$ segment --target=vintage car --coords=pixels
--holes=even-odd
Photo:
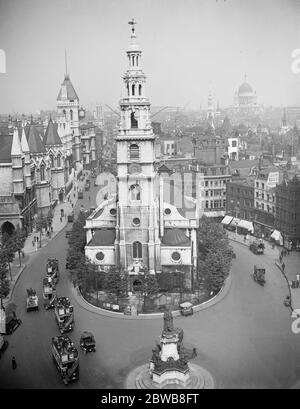
[[[258,266],[254,265],[254,270],[253,277],[254,281],[255,281],[261,285],[264,286],[265,282],[266,282],[265,277],[265,268],[261,266]]]
[[[80,347],[82,348],[85,353],[90,352],[95,352],[96,350],[96,344],[94,336],[91,332],[85,331],[84,331],[81,336],[80,341]]]
[[[184,316],[193,315],[193,304],[189,302],[184,302],[179,305],[180,309],[180,314]]]

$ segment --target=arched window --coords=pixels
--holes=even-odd
[[[141,96],[142,92],[142,86],[143,85],[139,84],[139,96]]]
[[[132,96],[136,95],[135,94],[135,84],[132,84]]]
[[[61,157],[59,154],[57,157],[57,167],[61,167]]]
[[[127,93],[129,97],[129,84],[127,82]]]
[[[139,146],[136,144],[131,144],[129,148],[129,159],[132,160],[139,160]]]
[[[134,67],[135,63],[135,56],[132,56],[132,64]]]
[[[139,185],[137,184],[130,186],[130,197],[132,201],[140,201],[141,195],[141,190]]]
[[[131,114],[131,128],[137,128],[138,126],[138,122],[135,117],[134,115],[136,114],[133,112]]]
[[[44,165],[41,165],[40,170],[40,181],[44,181],[45,179],[45,169]]]
[[[73,111],[71,108],[70,113],[70,119],[73,120]]]
[[[138,56],[136,56],[136,66],[138,66]]]
[[[133,258],[136,259],[142,259],[142,244],[139,242],[137,241],[133,243]]]
[[[50,154],[50,156],[51,168],[54,168],[54,159],[53,154]]]

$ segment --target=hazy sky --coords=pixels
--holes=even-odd
[[[0,74],[0,113],[20,113],[44,109],[56,109],[56,100],[65,70],[64,53],[66,47],[68,55],[68,68],[72,82],[79,96],[81,104],[90,109],[97,103],[105,103],[116,106],[120,97],[122,76],[127,65],[125,52],[130,39],[130,28],[127,23],[133,16],[138,23],[136,27],[137,39],[143,50],[143,67],[147,77],[147,89],[152,105],[186,106],[192,108],[207,107],[208,90],[211,86],[216,100],[220,100],[220,106],[232,105],[234,92],[242,82],[246,71],[248,81],[257,92],[258,102],[267,105],[300,105],[300,75],[291,72],[291,52],[295,49],[300,49],[300,0],[96,0],[0,0],[0,48],[6,52],[7,66],[6,74]]]

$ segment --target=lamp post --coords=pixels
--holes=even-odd
[[[236,202],[236,206],[234,206],[235,214],[235,219],[237,219],[237,218],[239,207],[240,202],[238,202],[240,201]],[[235,220],[235,236],[237,239],[237,220]],[[231,200],[231,204],[234,204],[235,203],[234,200]],[[233,214],[233,211],[232,212]]]

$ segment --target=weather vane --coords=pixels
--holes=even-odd
[[[127,23],[132,26],[132,32],[134,35],[135,30],[134,25],[137,24],[135,20],[134,19],[133,17],[132,20]]]

